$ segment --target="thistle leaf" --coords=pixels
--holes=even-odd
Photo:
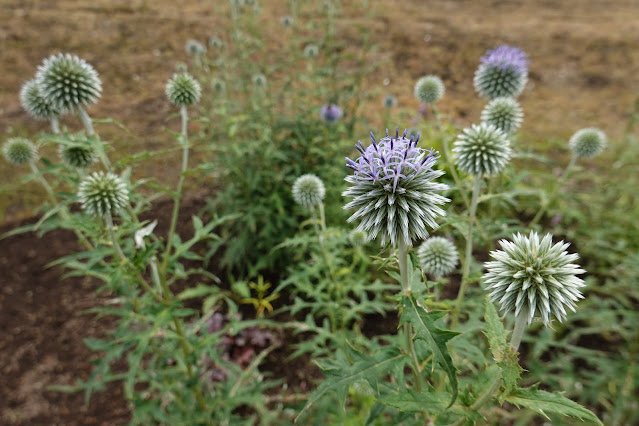
[[[455,402],[458,392],[458,385],[455,368],[450,355],[446,346],[446,342],[461,333],[440,329],[435,326],[435,322],[442,317],[447,312],[443,311],[436,311],[428,312],[415,300],[413,294],[403,297],[402,303],[403,307],[403,312],[400,319],[400,324],[409,323],[414,326],[416,333],[416,338],[424,340],[429,345],[435,360],[447,374],[451,385],[452,391],[451,400],[449,403],[449,407]]]
[[[507,342],[507,334],[502,322],[497,313],[492,302],[486,296],[485,303],[485,311],[486,329],[485,334],[488,340],[493,357],[497,364],[501,369],[501,376],[504,382],[505,390],[503,395],[508,395],[512,390],[516,388],[520,375],[523,370],[518,363],[517,354],[510,346]]]

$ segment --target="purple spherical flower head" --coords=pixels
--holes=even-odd
[[[437,152],[418,147],[419,136],[407,138],[407,130],[401,137],[397,129],[394,137],[390,137],[387,130],[386,136],[377,142],[371,131],[371,145],[365,148],[360,141],[355,147],[362,154],[355,160],[346,157],[346,166],[355,172],[344,179],[352,185],[341,195],[354,198],[344,208],[357,210],[348,220],[362,219],[358,230],[367,232],[370,240],[381,233],[382,245],[389,241],[395,246],[399,243],[411,244],[413,240],[423,239],[428,236],[427,227],[436,228],[435,218],[446,214],[438,205],[451,201],[435,192],[447,189],[446,185],[433,181],[445,173],[432,168],[439,157]]]
[[[321,107],[320,115],[323,121],[330,124],[337,122],[341,118],[343,114],[342,109],[338,106],[334,104],[326,104]]]
[[[498,68],[504,70],[511,70],[520,73],[527,73],[529,63],[528,58],[525,52],[519,48],[507,45],[501,45],[492,50],[488,50],[484,56],[480,60],[481,64]]]

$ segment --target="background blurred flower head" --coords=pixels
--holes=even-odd
[[[528,68],[529,62],[526,54],[520,49],[516,47],[505,45],[501,45],[494,49],[488,50],[484,56],[480,58],[480,64],[474,76],[474,85],[476,90],[481,97],[492,99],[499,97],[516,97],[522,92],[526,84],[528,76]]]

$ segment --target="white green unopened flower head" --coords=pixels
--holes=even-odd
[[[510,97],[500,97],[491,100],[482,111],[481,116],[481,121],[485,123],[493,125],[507,134],[518,129],[523,121],[523,111],[518,102],[514,99]]]
[[[213,78],[211,81],[211,87],[214,91],[218,92],[222,92],[224,91],[226,86],[224,81],[219,79],[220,78]]]
[[[305,46],[304,51],[304,56],[307,58],[315,58],[319,53],[319,49],[317,45],[313,44],[309,44]]]
[[[289,26],[293,25],[294,21],[293,17],[289,15],[284,15],[283,17],[282,15],[281,21],[282,25],[286,27],[291,27]]]
[[[209,46],[212,48],[219,49],[223,47],[224,45],[224,43],[220,38],[216,37],[211,37],[209,40]]]
[[[101,81],[95,69],[84,60],[74,55],[66,54],[59,54],[48,57],[38,68],[36,79],[41,94],[47,103],[62,111],[71,110],[94,103],[99,99],[102,89]]]
[[[111,172],[105,173],[101,172],[95,172],[81,181],[78,192],[78,196],[84,210],[88,213],[93,215],[104,216],[108,214],[115,214],[125,207],[129,199],[129,192],[126,184],[121,178]]]
[[[167,84],[165,90],[166,95],[169,101],[174,105],[179,107],[186,106],[190,106],[199,102],[201,95],[201,88],[199,83],[188,73],[184,72],[179,74],[174,74]]]
[[[39,86],[35,79],[28,80],[30,81],[25,82],[20,91],[20,101],[22,106],[30,116],[38,120],[49,120],[57,118],[65,112],[52,104],[43,96]]]
[[[474,86],[479,95],[484,98],[493,99],[499,97],[517,97],[523,90],[527,82],[528,74],[528,66],[529,62],[526,54],[521,49],[511,46],[503,45],[487,51],[485,56],[481,57],[480,64],[474,76]]]
[[[407,129],[401,137],[397,129],[394,138],[387,133],[378,143],[371,131],[371,144],[366,149],[359,140],[356,147],[361,155],[354,161],[346,157],[346,166],[353,170],[353,174],[344,178],[351,186],[341,195],[354,198],[343,208],[356,210],[347,222],[361,219],[357,229],[366,232],[370,240],[381,234],[381,244],[389,242],[395,247],[399,244],[412,245],[412,240],[425,239],[428,235],[427,228],[438,228],[436,217],[445,216],[445,212],[440,206],[450,200],[437,193],[447,189],[447,185],[434,181],[443,175],[443,171],[432,169],[438,157],[438,152],[429,151],[417,146],[419,138],[406,138]]]
[[[607,144],[607,139],[605,133],[599,129],[595,128],[585,128],[578,131],[570,138],[569,143],[570,148],[576,157],[589,158],[594,157],[600,154],[605,148]]]
[[[59,155],[63,162],[68,166],[74,168],[88,168],[96,162],[97,156],[95,149],[88,138],[81,133],[81,134],[71,136],[72,143],[68,144],[61,144],[59,147]]]
[[[419,79],[415,85],[414,92],[415,97],[421,102],[425,104],[431,104],[436,102],[442,98],[445,92],[445,87],[441,79],[437,76],[431,75],[427,75]]]
[[[483,277],[484,283],[488,285],[485,289],[490,292],[491,301],[499,303],[502,312],[515,311],[515,317],[524,311],[530,324],[537,313],[546,325],[550,323],[552,313],[561,323],[566,317],[566,308],[575,312],[575,302],[583,298],[580,288],[584,286],[583,280],[575,276],[586,272],[574,263],[579,257],[577,254],[568,254],[567,249],[570,245],[562,241],[552,245],[552,234],[547,234],[540,240],[539,235],[531,230],[529,237],[518,233],[513,236],[513,241],[501,240],[500,245],[502,249],[489,253],[494,260],[484,263],[487,270]]]
[[[206,51],[206,46],[205,46],[197,40],[190,39],[186,42],[185,47],[185,51],[186,49],[187,53],[193,56],[203,55]]]
[[[448,275],[454,271],[458,261],[458,253],[454,244],[446,238],[440,237],[431,237],[424,241],[417,251],[417,256],[424,271],[433,275],[438,278]]]
[[[292,188],[293,199],[302,206],[310,209],[322,202],[325,195],[325,187],[321,179],[315,175],[311,174],[306,174],[297,178]]]
[[[509,161],[511,156],[510,142],[506,134],[492,124],[483,123],[480,125],[473,124],[470,128],[466,128],[456,139],[453,150],[455,157],[455,162],[458,167],[470,174],[474,176],[478,176],[491,175],[500,173]]]
[[[396,107],[398,102],[396,97],[392,95],[388,95],[384,97],[383,104],[384,107],[390,109]]]
[[[368,239],[366,232],[357,229],[353,229],[349,234],[349,240],[352,246],[357,247],[361,247],[365,245],[367,243]]]
[[[4,156],[7,161],[15,165],[20,165],[35,161],[38,159],[37,147],[32,142],[25,138],[19,137],[8,139],[5,143],[2,150]]]
[[[267,79],[265,75],[260,73],[256,74],[252,76],[252,81],[254,85],[258,88],[264,88],[267,84]]]

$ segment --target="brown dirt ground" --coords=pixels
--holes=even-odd
[[[578,2],[534,1],[411,1],[372,0],[377,16],[371,23],[379,49],[372,60],[388,59],[389,63],[367,79],[368,88],[378,88],[387,77],[386,92],[397,94],[401,107],[418,108],[411,94],[414,81],[426,72],[442,75],[448,90],[439,108],[463,124],[475,120],[484,104],[473,95],[472,74],[483,51],[503,42],[523,47],[532,57],[530,83],[521,100],[527,115],[521,139],[536,144],[553,136],[565,139],[576,129],[593,125],[605,129],[614,141],[619,138],[639,89],[639,2],[631,0],[585,0]],[[210,35],[223,33],[227,25],[227,1],[167,0],[1,0],[0,11],[0,128],[4,136],[33,134],[46,126],[32,122],[20,108],[18,94],[21,84],[32,76],[43,57],[61,50],[75,53],[91,62],[100,72],[105,88],[101,101],[89,110],[93,117],[111,117],[126,124],[133,136],[124,141],[115,127],[101,124],[99,131],[104,139],[119,139],[115,145],[129,153],[166,146],[170,141],[163,128],[176,125],[165,118],[172,112],[163,95],[163,85],[173,71],[175,62],[187,60],[183,47],[189,37],[206,41]],[[31,234],[0,240],[0,423],[31,424],[119,424],[129,418],[118,386],[110,386],[106,392],[95,394],[90,407],[83,407],[82,396],[46,391],[50,384],[73,383],[76,377],[86,377],[93,354],[81,344],[83,338],[99,335],[110,323],[77,313],[102,301],[94,294],[95,282],[79,279],[61,279],[59,268],[43,269],[47,263],[76,249],[70,234],[58,230],[39,239]],[[35,190],[17,192],[21,177],[4,162],[0,164],[0,220],[5,222],[0,233],[20,224],[16,220],[30,215],[42,196]],[[287,54],[275,50],[282,37],[278,19],[286,13],[285,0],[267,1],[261,19],[275,56]],[[355,46],[360,42],[353,25],[365,20],[354,2],[344,2],[338,31]],[[172,177],[155,163],[135,170],[138,175],[161,175],[169,181]],[[365,114],[373,124],[381,122],[377,104],[365,107]]]

